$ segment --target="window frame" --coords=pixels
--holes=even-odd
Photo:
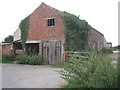
[[[54,17],[50,17],[52,18],[46,18],[47,20],[47,27],[55,27],[56,23],[56,18]],[[53,19],[54,21],[54,23],[52,23],[53,25],[48,24],[51,23],[48,21]],[[51,20],[51,22],[52,22],[52,21]]]

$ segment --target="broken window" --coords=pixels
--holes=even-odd
[[[47,20],[48,22],[48,26],[54,26],[55,24],[55,18],[52,18]]]

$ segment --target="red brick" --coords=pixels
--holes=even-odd
[[[64,31],[64,27],[61,16],[60,17],[60,12],[58,10],[54,9],[47,5],[43,3],[31,14],[30,19],[29,28],[28,39],[26,40],[64,40],[65,38]],[[51,27],[47,26],[47,18],[51,18],[54,17],[56,18],[55,26]]]
[[[9,55],[11,54],[11,44],[6,45],[6,48],[4,49],[2,49],[2,53],[5,53]]]

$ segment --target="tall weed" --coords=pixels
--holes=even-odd
[[[80,60],[76,60],[76,58],[72,57],[71,58],[69,61],[71,63],[65,63],[64,67],[63,68],[65,69],[60,71],[61,77],[67,81],[68,83],[69,84],[62,87],[69,88],[114,88],[118,87],[118,68],[116,66],[112,65],[112,64],[108,58],[99,54],[99,55],[96,53],[91,52],[87,59],[83,58],[85,59],[80,58]]]

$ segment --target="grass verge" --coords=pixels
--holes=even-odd
[[[14,63],[14,61],[0,61],[0,63]]]

